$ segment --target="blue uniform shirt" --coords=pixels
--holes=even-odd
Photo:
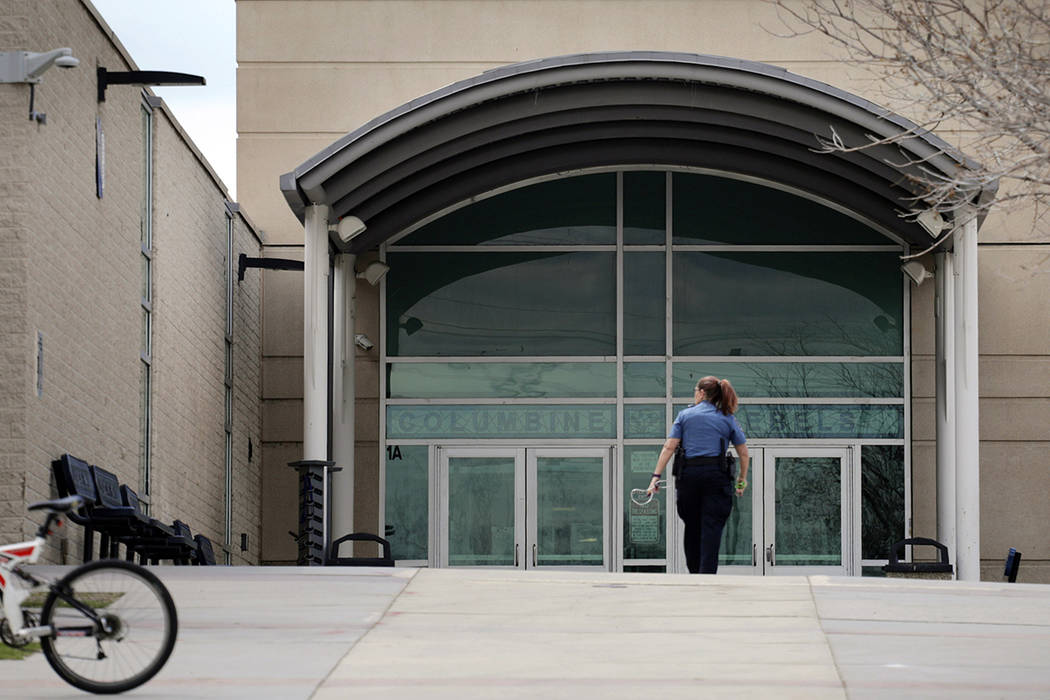
[[[682,440],[687,458],[705,456],[718,456],[731,445],[746,444],[746,436],[733,415],[724,415],[709,401],[702,402],[682,410],[675,419],[669,437]]]

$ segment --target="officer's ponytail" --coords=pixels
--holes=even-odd
[[[696,387],[697,391],[702,391],[707,400],[711,402],[721,412],[726,415],[735,414],[739,401],[736,393],[728,379],[720,380],[713,376],[706,376],[699,381]]]

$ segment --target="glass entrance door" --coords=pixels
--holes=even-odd
[[[851,449],[842,448],[802,447],[801,448],[750,448],[751,462],[748,491],[736,499],[724,531],[720,551],[719,573],[732,575],[795,574],[847,575],[857,568],[853,559],[859,543],[856,533],[860,526],[853,521],[858,509]],[[687,573],[682,543],[682,522],[674,516],[672,544],[671,571]]]
[[[610,513],[611,476],[609,449],[596,448],[527,449],[523,448],[447,448],[439,450],[437,509],[440,515],[434,549],[436,566],[497,567],[526,569],[547,567],[608,569],[611,560]]]
[[[719,573],[733,575],[754,575],[763,573],[761,558],[763,530],[763,467],[763,448],[750,448],[749,485],[743,496],[733,498],[733,507],[724,529],[719,552]],[[669,559],[671,563],[670,571],[687,574],[683,543],[684,530],[682,521],[677,515],[676,508],[672,506],[669,511],[669,518],[673,518],[672,555]],[[670,503],[676,503],[673,492],[669,494]],[[736,448],[730,448],[730,453],[737,458]]]
[[[850,451],[846,448],[765,449],[763,474],[764,480],[764,536],[762,564],[767,574],[813,574],[846,575],[850,569],[851,545]]]
[[[607,568],[611,553],[608,522],[610,514],[609,494],[611,489],[608,450],[538,450],[528,450],[527,506],[529,557],[528,567]]]

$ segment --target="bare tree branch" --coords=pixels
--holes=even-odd
[[[923,204],[948,213],[970,203],[975,189],[1001,182],[1003,194],[984,207],[1000,207],[1025,202],[1041,210],[1050,204],[1050,0],[766,0],[777,7],[783,26],[778,36],[822,35],[847,63],[861,67],[877,79],[879,100],[915,122],[921,128],[883,139],[867,135],[866,142],[848,143],[836,132],[821,141],[817,150],[842,153],[908,142],[921,131],[944,127],[963,133],[967,140],[962,150],[981,165],[962,168],[952,178],[914,161],[922,175],[915,176]]]

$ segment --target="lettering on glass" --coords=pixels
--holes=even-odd
[[[402,460],[403,458],[399,445],[388,445],[386,449],[387,451],[387,460]]]
[[[615,437],[615,406],[610,404],[575,406],[568,405],[548,406],[539,405],[515,406],[388,406],[388,438],[451,437],[485,437],[489,438],[512,437],[557,437],[570,438]]]

